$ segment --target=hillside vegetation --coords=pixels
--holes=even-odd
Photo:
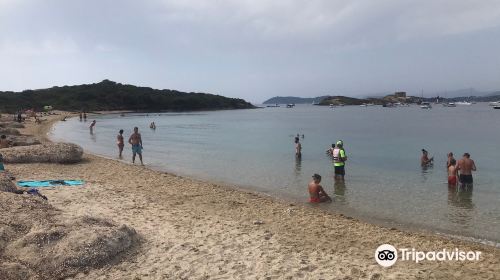
[[[174,90],[160,90],[147,87],[139,87],[131,85],[126,85],[107,80],[98,83],[70,86],[57,87],[35,90],[27,90],[20,92],[0,92],[0,111],[12,113],[22,109],[29,109],[33,108],[39,111],[49,105],[58,110],[77,111],[122,110],[145,111],[181,111],[204,110],[237,109],[254,108],[254,106],[242,99],[229,98],[217,95],[202,93],[187,93]]]

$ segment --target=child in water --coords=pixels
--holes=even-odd
[[[456,160],[454,159],[450,159],[450,164],[448,168],[448,182],[449,186],[456,186],[457,184],[458,169],[456,167]]]

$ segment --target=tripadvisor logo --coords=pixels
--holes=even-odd
[[[384,267],[389,267],[395,264],[398,259],[402,261],[411,261],[417,263],[425,260],[428,261],[479,261],[482,251],[463,251],[456,248],[452,250],[445,249],[437,251],[418,251],[414,248],[402,248],[398,250],[393,246],[389,244],[382,244],[375,251],[375,259],[378,264]]]

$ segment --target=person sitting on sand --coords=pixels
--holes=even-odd
[[[450,152],[449,154],[448,152],[447,164],[447,168],[450,167],[451,163],[451,160],[454,160],[454,156],[452,152]]]
[[[460,173],[459,177],[460,181],[461,184],[468,185],[472,185],[473,181],[472,172],[477,170],[475,164],[475,162],[471,159],[470,158],[470,154],[468,153],[464,153],[463,158],[459,160],[457,165],[457,169]]]
[[[428,151],[427,151],[424,149],[422,149],[421,166],[424,167],[431,165],[433,162],[433,157],[429,158],[428,155]]]
[[[10,144],[6,137],[6,135],[1,135],[0,138],[0,149],[7,148],[9,148]]]
[[[90,128],[90,132],[92,135],[93,131],[93,130],[96,124],[96,120],[93,120],[89,128]]]
[[[324,190],[320,184],[321,180],[321,176],[317,174],[312,175],[313,180],[308,184],[308,190],[310,195],[310,199],[309,202],[314,203],[318,203],[322,202],[333,201],[332,200]]]
[[[124,141],[123,132],[124,132],[122,128],[120,131],[119,129],[119,134],[117,136],[117,144],[119,151],[119,156],[120,160],[122,158],[122,154],[124,146]]]
[[[138,127],[134,127],[134,132],[130,137],[128,142],[132,145],[132,150],[133,156],[132,160],[134,165],[135,161],[136,154],[138,154],[141,162],[141,165],[143,165],[142,152],[143,147],[141,135],[142,134],[138,133]]]
[[[450,161],[448,169],[448,182],[449,186],[456,186],[457,184],[457,180],[458,170],[456,167],[456,160],[452,158]]]

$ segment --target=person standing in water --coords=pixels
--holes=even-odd
[[[320,184],[321,180],[321,176],[317,174],[312,175],[313,180],[308,184],[308,189],[310,196],[309,202],[312,203],[317,203],[329,201],[333,201],[332,200],[324,190]]]
[[[134,127],[134,132],[130,137],[128,142],[132,145],[132,151],[133,155],[132,160],[134,165],[135,161],[136,154],[138,154],[141,162],[141,165],[143,165],[142,152],[143,147],[141,135],[142,134],[138,133],[138,127]]]
[[[119,132],[119,134],[117,136],[117,144],[119,151],[119,156],[120,160],[122,158],[122,154],[124,146],[124,141],[123,132],[124,132],[122,128]]]
[[[457,165],[457,169],[460,173],[459,177],[460,181],[461,184],[466,185],[472,185],[473,183],[472,171],[477,171],[475,163],[471,158],[470,160],[470,154],[468,153],[464,153],[463,158],[459,160]]]
[[[301,148],[302,150],[301,144],[299,140],[299,137],[295,137],[295,150],[296,154],[295,152],[296,157],[301,157]]]
[[[456,166],[456,160],[452,158],[450,161],[448,168],[448,183],[450,187],[455,187],[457,184],[457,178],[458,170]]]
[[[96,120],[93,120],[89,128],[90,128],[90,133],[93,134],[93,130],[96,124]]]
[[[344,180],[345,172],[345,161],[347,161],[347,157],[345,151],[343,147],[343,141],[339,140],[336,144],[335,148],[333,149],[332,154],[334,164],[334,168],[335,178],[336,179]]]
[[[453,160],[454,160],[454,156],[452,152],[450,152],[449,154],[448,152],[447,164],[447,168],[450,167],[452,159]]]
[[[96,124],[96,120],[93,120],[90,126],[89,125],[90,130],[91,135],[92,134],[95,126]]]
[[[83,118],[86,123],[87,117],[87,115],[85,111],[83,114]]]
[[[432,164],[433,162],[433,157],[429,158],[428,155],[428,151],[427,151],[424,149],[422,149],[421,165],[422,167],[426,167]]]

